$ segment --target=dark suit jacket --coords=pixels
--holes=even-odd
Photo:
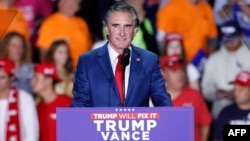
[[[121,107],[122,103],[119,97],[118,91],[113,73],[108,51],[107,44],[102,47],[94,50],[80,56],[78,61],[77,68],[75,74],[73,93],[74,97],[71,106],[74,107]],[[160,71],[160,67],[159,63],[158,56],[148,51],[139,48],[132,45],[130,68],[130,74],[129,78],[127,94],[125,102],[127,107],[149,107],[149,99],[151,96],[154,106],[171,106],[172,104],[170,96],[165,89],[165,83],[163,79]]]

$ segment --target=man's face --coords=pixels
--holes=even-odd
[[[106,26],[105,27],[106,32],[109,37],[109,41],[112,48],[118,52],[120,52],[125,48],[129,47],[137,30],[135,23],[131,14],[127,12],[112,12],[110,16],[107,22],[108,22]]]
[[[6,73],[1,67],[0,70],[0,91],[2,91],[10,87],[11,83],[11,78],[8,73]]]
[[[35,73],[32,79],[31,83],[33,91],[33,92],[38,94],[45,90],[48,82],[47,81],[48,78],[43,75],[44,74],[39,73]]]
[[[250,103],[250,86],[242,86],[238,84],[235,84],[234,93],[235,100],[238,105],[244,105]]]
[[[227,50],[232,51],[236,51],[239,47],[241,44],[241,37],[239,36],[234,38],[233,38],[228,41],[225,41],[224,44],[226,46]]]

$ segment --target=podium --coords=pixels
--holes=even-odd
[[[148,141],[194,141],[194,109],[191,107],[143,107],[127,107],[117,108],[111,107],[113,108],[57,108],[57,141]]]

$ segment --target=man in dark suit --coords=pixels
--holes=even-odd
[[[108,10],[103,22],[109,41],[104,46],[80,56],[75,74],[75,77],[73,91],[73,101],[71,105],[73,107],[120,107],[124,106],[131,107],[149,107],[149,98],[152,98],[153,106],[172,106],[170,95],[165,91],[165,84],[160,71],[158,56],[150,52],[134,46],[131,43],[139,25],[139,21],[138,16],[134,8],[123,2],[117,2]],[[124,80],[121,83],[121,76],[118,67],[121,64],[118,58],[127,47],[131,52],[131,57],[128,58],[129,63],[127,67],[123,65]]]

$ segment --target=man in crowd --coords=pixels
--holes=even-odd
[[[54,87],[55,83],[60,82],[61,78],[58,76],[56,68],[54,63],[50,62],[44,62],[46,63],[41,63],[36,65],[35,68],[35,74],[32,80],[32,85],[34,93],[36,93],[41,99],[37,106],[38,116],[40,127],[40,141],[56,141],[56,108],[59,107],[67,107],[71,104],[71,99],[65,95],[60,95],[56,93],[55,92]]]
[[[219,115],[219,116],[215,123],[213,134],[213,140],[216,141],[222,141],[223,139],[223,129],[225,124],[236,125],[249,125],[250,123],[250,72],[248,71],[241,71],[236,77],[233,83],[234,83],[234,93],[233,91],[234,99],[234,103],[231,105],[224,108]]]
[[[222,108],[232,103],[233,92],[233,86],[227,83],[230,81],[233,81],[236,75],[242,70],[250,70],[250,62],[246,60],[250,60],[250,53],[246,45],[242,43],[241,38],[241,31],[235,22],[229,21],[222,25],[220,29],[222,34],[222,41],[223,43],[219,51],[211,55],[208,59],[206,63],[203,76],[201,85],[202,87],[202,94],[204,95],[205,99],[212,103],[212,116],[216,119]]]

